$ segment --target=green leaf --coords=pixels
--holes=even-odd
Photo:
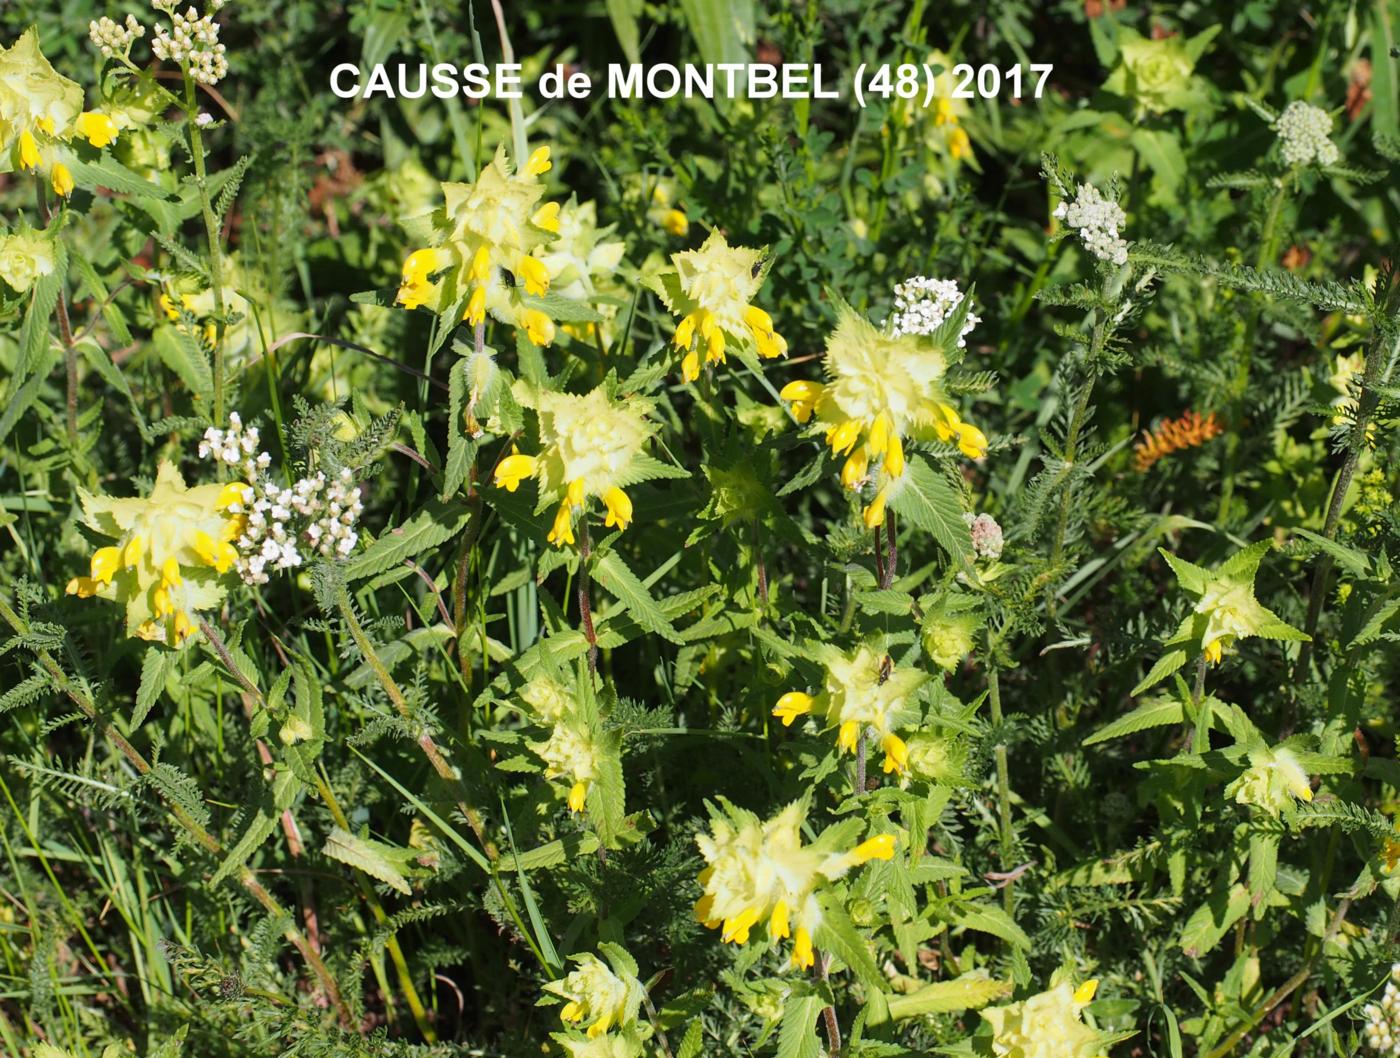
[[[640,64],[640,35],[638,22],[643,10],[643,0],[606,0],[606,8],[620,47],[628,62],[632,64]]]
[[[892,1019],[899,1020],[933,1014],[978,1009],[996,1000],[1010,996],[1013,982],[1000,980],[977,974],[969,974],[952,980],[935,982],[907,994],[890,997],[888,1001],[889,1014]]]
[[[821,1046],[816,1029],[816,1021],[824,1007],[820,997],[808,994],[790,996],[784,1004],[778,1041],[777,1058],[819,1058]]]
[[[814,936],[816,947],[831,953],[855,974],[866,988],[879,992],[885,991],[887,986],[871,955],[869,943],[862,937],[842,906],[832,897],[822,901],[823,916]]]
[[[1179,943],[1185,954],[1189,956],[1200,956],[1214,949],[1234,925],[1247,911],[1250,905],[1250,893],[1243,885],[1236,884],[1227,890],[1220,890],[1215,893],[1191,915],[1182,930]]]
[[[332,829],[322,849],[324,855],[357,869],[386,884],[404,895],[411,895],[412,891],[403,873],[408,864],[418,854],[412,849],[405,849],[372,839],[361,838],[337,826]]]
[[[914,456],[907,460],[904,485],[889,506],[918,528],[929,533],[957,562],[965,566],[973,549],[969,527],[963,518],[963,508],[960,495],[944,474],[936,470],[920,457]]]
[[[1155,130],[1138,127],[1134,129],[1129,139],[1153,173],[1151,201],[1155,205],[1168,206],[1175,205],[1178,199],[1178,191],[1186,178],[1187,167],[1178,137],[1175,133],[1163,130]]]
[[[643,583],[615,551],[609,551],[593,564],[592,573],[599,583],[616,597],[632,618],[644,629],[660,636],[673,643],[681,643],[681,637]]]
[[[142,660],[141,676],[131,720],[133,730],[141,725],[165,689],[168,677],[175,667],[176,653],[159,647],[153,646],[148,648]]]
[[[230,850],[208,883],[212,887],[232,875],[243,866],[262,843],[271,835],[278,825],[278,818],[276,814],[260,809],[236,845]]]
[[[459,533],[466,525],[473,509],[464,502],[443,503],[439,500],[432,500],[401,526],[384,534],[346,564],[345,573],[347,580],[354,581],[380,573],[430,548],[439,546]]]
[[[172,325],[156,327],[153,340],[156,350],[167,367],[177,375],[193,395],[206,402],[212,401],[213,379],[212,368],[202,346],[196,338]]]
[[[1278,868],[1279,834],[1270,832],[1251,835],[1249,850],[1248,877],[1250,896],[1253,904],[1257,906],[1267,899],[1274,889]]]
[[[1183,716],[1183,706],[1177,698],[1163,696],[1144,703],[1118,719],[1111,722],[1083,740],[1081,745],[1086,747],[1129,735],[1147,729],[1181,723]]]
[[[745,63],[749,60],[748,46],[755,38],[754,9],[752,0],[681,0],[681,8],[703,62],[711,64],[726,63]]]
[[[1370,571],[1370,557],[1358,550],[1341,544],[1319,534],[1297,526],[1293,532],[1311,542],[1334,559],[1338,565],[1357,576],[1365,576]]]
[[[990,934],[1016,947],[1029,949],[1031,945],[1029,938],[1004,909],[990,904],[967,904],[958,907],[951,913],[950,919],[954,925]]]

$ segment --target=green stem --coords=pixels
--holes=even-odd
[[[213,420],[216,425],[224,422],[224,342],[226,324],[222,277],[222,248],[218,219],[215,215],[208,189],[204,148],[198,121],[198,106],[194,80],[187,66],[183,69],[185,89],[185,107],[197,187],[209,250],[209,268],[213,292],[215,333],[213,343]]]

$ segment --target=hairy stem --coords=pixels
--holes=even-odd
[[[577,588],[577,598],[583,630],[588,644],[588,660],[590,675],[596,675],[598,650],[596,633],[593,621],[591,599],[591,580],[589,572],[589,564],[591,553],[591,541],[585,518],[579,517],[579,538],[580,564]]]

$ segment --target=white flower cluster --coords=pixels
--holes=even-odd
[[[176,10],[176,0],[153,0],[153,7],[168,14],[172,24],[169,32],[163,27],[156,27],[152,49],[157,58],[188,65],[192,77],[198,82],[208,85],[216,84],[226,75],[228,68],[225,45],[219,42],[219,25],[213,21],[212,14],[223,6],[225,0],[210,0],[210,13],[203,15],[192,5],[183,12]]]
[[[894,290],[895,310],[892,320],[893,332],[896,337],[910,334],[927,335],[937,330],[960,304],[964,296],[955,280],[942,280],[921,276],[915,276],[897,285]],[[966,337],[981,319],[969,310],[957,346],[965,347]]]
[[[1396,989],[1400,981],[1400,963],[1392,965],[1390,977],[1379,1002],[1366,1004],[1362,1012],[1366,1019],[1363,1031],[1368,1047],[1382,1055],[1400,1056],[1400,990]]]
[[[976,555],[981,558],[998,559],[1002,553],[1004,544],[1003,531],[999,524],[991,515],[985,513],[974,516],[970,513],[964,513],[963,517],[970,529],[973,546]]]
[[[1073,202],[1060,202],[1053,214],[1076,231],[1088,251],[1099,259],[1121,265],[1127,261],[1128,243],[1120,237],[1119,230],[1126,222],[1126,216],[1117,203],[1103,197],[1096,187],[1082,183]]]
[[[109,58],[116,54],[127,55],[134,40],[145,35],[145,27],[139,23],[133,15],[127,14],[124,27],[106,16],[90,22],[89,27],[90,40],[100,51],[103,56]]]
[[[1315,163],[1322,166],[1334,165],[1339,159],[1338,147],[1329,139],[1333,124],[1331,116],[1321,108],[1296,100],[1288,104],[1273,126],[1278,134],[1282,158],[1290,167]]]
[[[251,481],[263,475],[270,463],[271,456],[265,452],[259,452],[260,432],[256,426],[244,427],[237,411],[229,414],[229,428],[224,430],[213,427],[207,428],[198,447],[199,458],[221,462],[230,467],[238,467],[244,478]]]
[[[357,523],[363,509],[360,489],[354,485],[352,472],[345,467],[331,480],[321,470],[285,488],[267,475],[270,454],[257,451],[260,437],[257,427],[244,427],[238,413],[230,413],[229,429],[208,428],[199,447],[199,456],[237,468],[249,483],[242,503],[230,504],[229,512],[245,516],[244,530],[234,542],[240,554],[236,567],[244,582],[251,584],[268,583],[268,571],[294,568],[304,564],[303,546],[326,558],[344,558],[352,552],[358,541]]]

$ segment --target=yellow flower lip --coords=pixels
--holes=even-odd
[[[37,170],[42,161],[35,138],[30,131],[26,129],[20,135],[19,144],[20,168],[27,170]]]
[[[605,526],[610,527],[615,525],[621,530],[625,530],[632,521],[633,513],[633,506],[631,500],[621,488],[614,487],[606,492],[602,498],[608,512],[605,521]]]
[[[1073,994],[1073,1001],[1077,1004],[1087,1004],[1092,1001],[1096,992],[1099,983],[1097,979],[1091,979],[1084,982],[1077,988]]]
[[[556,328],[553,320],[545,313],[537,309],[529,308],[522,313],[522,323],[531,342],[537,346],[546,347],[552,343],[556,334]]]
[[[515,492],[523,479],[533,477],[537,469],[536,457],[514,452],[499,463],[495,471],[495,483],[509,492]]]
[[[772,711],[772,715],[781,719],[785,727],[789,726],[800,716],[810,713],[815,703],[815,699],[807,693],[798,691],[790,691],[781,696]]]
[[[548,271],[540,260],[531,255],[527,254],[521,256],[518,262],[516,271],[528,293],[535,296],[543,296],[549,290],[550,280]]]
[[[76,187],[70,171],[66,165],[60,162],[55,164],[51,172],[51,184],[56,195],[61,198],[68,198]]]
[[[851,855],[857,865],[864,864],[873,859],[889,861],[893,858],[896,845],[896,837],[892,834],[880,834],[863,841],[852,850]]]
[[[118,129],[116,123],[109,115],[98,112],[82,112],[75,121],[75,130],[81,135],[94,147],[100,149],[107,147],[118,138]]]
[[[553,166],[550,158],[551,150],[548,144],[535,149],[528,158],[524,168],[525,174],[529,176],[537,176],[549,171]]]

